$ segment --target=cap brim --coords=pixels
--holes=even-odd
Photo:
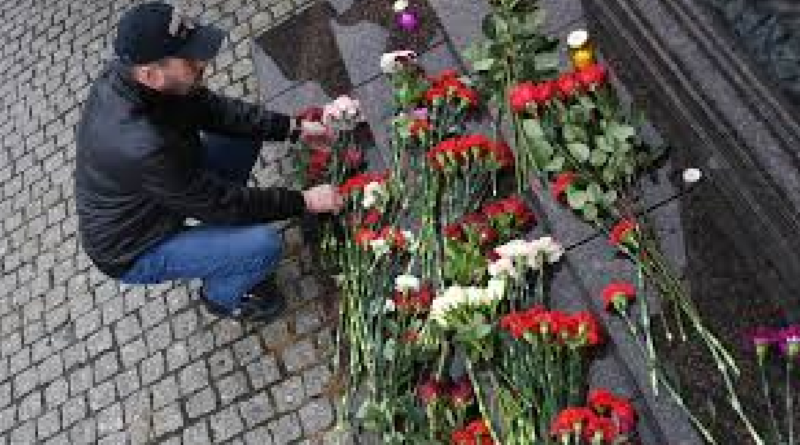
[[[176,57],[194,60],[208,61],[214,58],[218,53],[226,34],[223,30],[212,25],[205,25],[203,26],[198,26],[190,35],[187,42],[175,55]]]

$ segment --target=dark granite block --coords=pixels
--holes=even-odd
[[[545,31],[549,34],[559,35],[565,31],[568,32],[578,26],[583,26],[578,23],[583,21],[583,8],[579,0],[543,0],[539,3],[546,11]]]
[[[337,24],[335,20],[331,20],[330,24],[350,78],[354,85],[359,85],[380,74],[380,57],[386,50],[388,38],[388,31],[376,24],[368,22],[361,22],[349,26]]]
[[[336,98],[329,96],[317,82],[306,81],[276,97],[269,99],[265,104],[266,108],[272,110],[287,114],[293,115],[305,108],[311,106],[322,106]]]
[[[481,2],[458,0],[428,0],[430,4],[436,12],[443,27],[446,33],[458,50],[462,51],[481,35],[481,22],[484,16],[489,12],[489,8],[488,4],[482,1]]]
[[[389,127],[392,116],[391,104],[392,102],[391,87],[386,77],[381,76],[355,89],[353,96],[361,101],[362,111],[369,123],[371,128],[376,146],[380,150],[384,157],[388,159],[390,152],[390,140]]]

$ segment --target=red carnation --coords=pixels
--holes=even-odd
[[[637,224],[634,220],[628,219],[623,219],[616,224],[611,230],[609,238],[611,244],[616,245],[631,243],[632,244],[636,242],[635,237],[635,232],[638,228]]]
[[[378,239],[378,234],[373,230],[365,228],[360,228],[356,233],[354,237],[356,244],[362,247],[367,247],[371,241]]]
[[[376,225],[380,222],[382,215],[378,210],[372,210],[368,211],[363,218],[363,223],[367,225]]]
[[[432,127],[430,123],[427,119],[414,119],[411,123],[409,130],[411,135],[415,137],[422,137],[431,131]]]
[[[534,214],[521,198],[518,196],[512,196],[502,201],[502,204],[506,211],[514,216],[520,227],[525,227],[533,222],[535,218]]]
[[[626,282],[615,282],[607,285],[602,291],[602,295],[606,310],[611,311],[616,310],[622,312],[626,309],[628,305],[634,301],[636,296],[636,290],[634,286]]]
[[[448,238],[452,240],[459,241],[463,241],[465,237],[465,233],[464,233],[462,225],[458,223],[452,223],[445,226],[444,231],[444,235]]]
[[[597,64],[593,64],[576,72],[575,76],[580,83],[585,87],[583,88],[591,89],[604,84],[607,80],[608,76],[608,71],[603,65]]]
[[[554,420],[551,425],[551,434],[558,437],[565,435],[570,435],[581,430],[584,424],[588,422],[591,418],[595,417],[594,413],[586,407],[569,407],[561,411]]]
[[[579,90],[580,84],[576,78],[572,73],[564,73],[556,82],[556,86],[560,95],[564,98],[567,99],[571,97]]]
[[[594,441],[602,441],[602,443],[613,443],[619,433],[617,426],[612,419],[598,416],[591,416],[586,421],[585,428],[583,434],[586,440],[592,443],[598,443]]]
[[[573,172],[564,172],[560,173],[556,176],[552,186],[552,194],[554,199],[559,201],[564,202],[566,192],[569,186],[574,182],[575,178],[577,178],[577,174]]]

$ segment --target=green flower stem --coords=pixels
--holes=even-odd
[[[786,364],[785,387],[786,400],[785,398],[786,411],[786,415],[788,427],[788,434],[789,445],[795,445],[794,424],[794,400],[792,380],[793,366],[793,362],[794,358],[790,357],[786,357]]]
[[[762,391],[764,399],[767,404],[768,413],[771,423],[772,434],[777,444],[783,443],[783,438],[780,429],[778,425],[772,400],[770,384],[767,378],[763,361],[760,357],[758,361],[759,377],[761,381]]]
[[[490,433],[490,435],[496,444],[502,444],[495,430],[493,420],[489,411],[485,406],[480,384],[477,378],[471,358],[467,356],[465,360],[468,375],[475,392],[475,397],[479,407],[479,410],[487,425]]]
[[[657,357],[652,338],[649,315],[648,295],[644,292],[640,299],[641,303],[642,303],[640,312],[642,327],[645,336],[647,355],[648,361],[653,364],[657,362]],[[642,267],[640,265],[637,269],[637,280],[639,283],[639,288],[645,290],[645,285]],[[651,384],[655,396],[658,397],[658,384],[655,372],[650,372]]]

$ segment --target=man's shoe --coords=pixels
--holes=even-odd
[[[222,318],[232,318],[240,321],[255,322],[268,322],[272,321],[280,315],[285,309],[285,300],[279,295],[268,298],[258,298],[248,295],[245,296],[237,309],[231,310],[207,298],[205,292],[201,292],[201,300],[205,305],[208,311]]]

